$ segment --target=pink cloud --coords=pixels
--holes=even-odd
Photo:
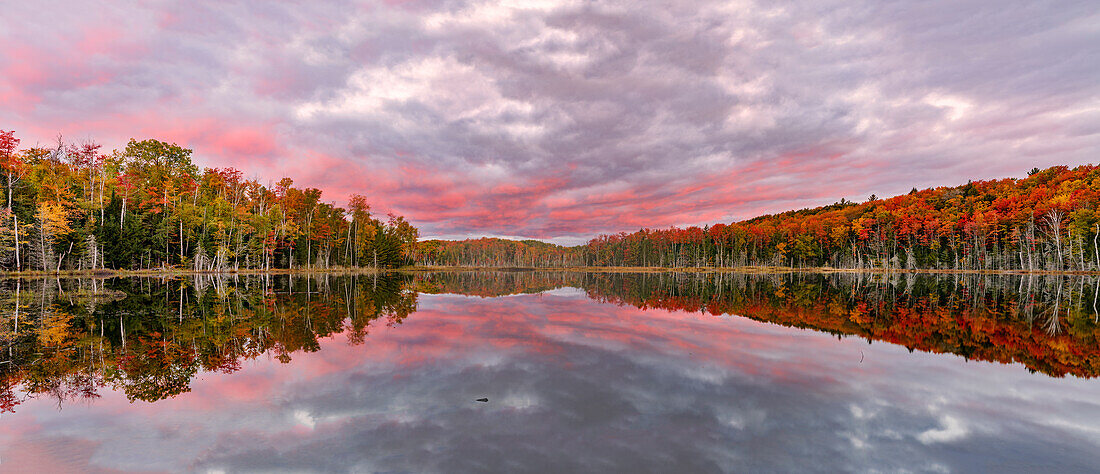
[[[351,193],[366,194],[376,210],[400,212],[429,234],[588,238],[597,233],[727,221],[772,212],[924,187],[1021,174],[1032,167],[1093,161],[1100,142],[1085,105],[1097,94],[1095,76],[1085,66],[1091,53],[1062,16],[1008,11],[993,21],[937,21],[876,7],[855,25],[806,11],[791,11],[778,19],[747,11],[739,18],[698,18],[698,11],[651,7],[661,13],[646,21],[604,6],[516,11],[505,23],[464,18],[445,2],[385,0],[353,8],[322,2],[228,4],[202,1],[183,7],[143,2],[123,7],[42,9],[31,3],[16,4],[0,22],[0,128],[16,129],[26,144],[48,144],[57,135],[98,141],[108,149],[123,146],[129,138],[157,138],[195,149],[195,160],[206,167],[236,167],[266,183],[289,175],[300,185],[324,189],[325,199],[344,202]],[[958,52],[956,37],[984,50],[963,62],[940,60]],[[1002,25],[1025,26],[1036,41],[1023,44]],[[849,38],[871,38],[888,30],[896,41],[867,43]],[[747,25],[755,32],[734,44],[726,41]],[[427,13],[456,21],[424,22]],[[472,80],[461,87],[438,86]]]

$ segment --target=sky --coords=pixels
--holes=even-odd
[[[576,244],[601,233],[735,221],[766,213],[907,192],[910,188],[965,184],[966,180],[1025,176],[1030,168],[1096,162],[1100,145],[1100,10],[1094,1],[896,1],[820,0],[785,2],[718,1],[342,1],[131,1],[105,2],[0,0],[0,129],[15,130],[25,146],[54,143],[58,134],[75,143],[93,139],[108,149],[122,148],[129,139],[157,138],[194,149],[194,162],[205,167],[235,167],[266,184],[289,175],[297,186],[323,188],[324,199],[343,204],[351,193],[365,194],[375,211],[404,214],[427,237],[507,236]]]

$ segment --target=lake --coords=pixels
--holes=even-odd
[[[10,280],[0,281],[0,471],[395,472],[626,472],[913,471],[1088,472],[1100,465],[1100,336],[1096,297],[1100,279],[1083,276],[653,274],[506,272],[349,275]]]

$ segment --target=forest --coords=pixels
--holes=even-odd
[[[1100,166],[1088,165],[1071,168],[1059,166],[1043,170],[1033,169],[1027,178],[972,181],[960,186],[929,188],[881,200],[873,195],[862,204],[841,200],[831,205],[762,216],[740,222],[602,235],[579,247],[555,246],[551,244],[482,239],[453,242],[435,241],[419,253],[420,264],[484,266],[586,266],[690,268],[767,266],[782,267],[822,267],[868,269],[899,269],[1051,271],[1100,271],[1100,216],[1096,215],[1100,198]]]
[[[566,247],[538,241],[484,238],[461,241],[419,240],[419,231],[399,215],[375,216],[363,195],[352,195],[346,209],[322,201],[319,188],[295,188],[291,177],[265,185],[232,168],[200,168],[192,162],[190,149],[153,139],[131,140],[123,149],[104,154],[96,143],[66,144],[59,137],[55,146],[21,148],[14,131],[0,131],[0,271],[167,270],[219,271],[288,269],[389,268],[413,264],[425,266],[726,268],[763,266],[797,268],[901,269],[1100,272],[1100,166],[1034,168],[1026,178],[973,181],[961,186],[930,188],[884,199],[872,196],[860,204],[842,199],[832,205],[762,216],[739,222],[601,235],[580,246]]]
[[[429,266],[461,266],[466,267],[475,266],[498,267],[559,267],[581,265],[580,253],[576,247],[565,247],[536,240],[524,240],[520,241],[497,238],[478,238],[459,241],[435,240],[427,240],[420,243],[417,255],[419,264]]]
[[[0,203],[0,272],[35,271],[41,272],[159,269],[207,271],[334,268],[339,267],[394,267],[412,263],[420,232],[401,216],[375,217],[363,195],[352,195],[347,209],[321,201],[322,191],[316,188],[296,189],[290,177],[266,186],[233,168],[199,168],[191,161],[192,150],[154,139],[132,140],[121,150],[104,153],[96,143],[68,144],[59,137],[55,146],[21,148],[14,131],[0,131],[0,181],[5,195]]]

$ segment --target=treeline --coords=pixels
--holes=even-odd
[[[536,240],[525,240],[519,241],[496,238],[480,238],[460,241],[432,240],[421,242],[418,251],[417,262],[422,265],[435,266],[479,266],[502,267],[516,266],[525,267],[558,267],[582,264],[581,253],[574,248],[569,248]]]
[[[357,267],[391,267],[412,263],[419,232],[401,217],[391,214],[383,220],[373,215],[364,197],[353,194],[347,209],[321,201],[322,191],[316,188],[296,189],[290,177],[268,187],[232,168],[198,168],[191,160],[191,150],[156,140],[130,141],[124,149],[102,154],[97,143],[66,144],[59,138],[56,146],[21,149],[13,131],[0,131],[0,179],[5,195],[0,205],[0,271],[33,271],[56,272],[67,270],[179,268],[207,271],[247,269]]]
[[[1100,196],[1100,167],[1089,165],[1071,169],[1063,166],[1031,171],[1029,178],[976,181],[961,186],[919,190],[914,188],[910,193],[881,200],[874,198],[859,204],[842,200],[834,205],[764,216],[728,225],[650,230],[601,236],[585,245],[582,258],[587,266],[725,267],[730,266],[778,266],[795,267],[822,266],[856,268],[1063,271],[1100,271],[1100,216],[1096,215]]]
[[[557,267],[562,266],[599,266],[689,268],[758,266],[899,269],[1066,271],[1100,271],[1100,166],[1090,165],[1071,168],[1060,166],[1042,170],[1034,169],[1027,178],[969,182],[965,185],[912,191],[905,195],[856,203],[843,200],[828,206],[763,216],[740,222],[699,227],[661,229],[602,235],[579,247],[564,247],[533,241],[511,241],[488,239],[433,243],[434,247],[418,256],[419,263],[448,265]]]

